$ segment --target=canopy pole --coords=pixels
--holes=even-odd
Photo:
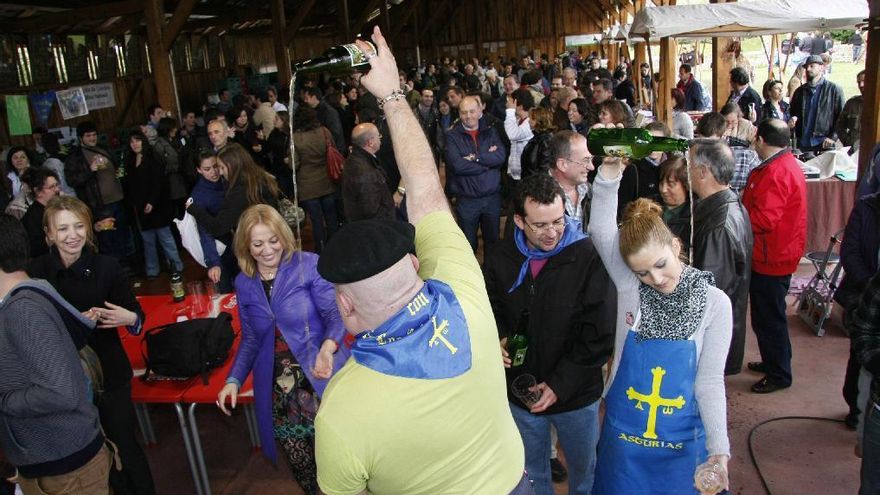
[[[782,75],[785,75],[787,71],[787,67],[790,55],[795,48],[793,44],[794,40],[795,33],[791,32],[789,40],[789,48],[786,54],[784,63],[780,69]]]

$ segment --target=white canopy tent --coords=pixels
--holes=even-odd
[[[628,31],[630,41],[641,41],[666,37],[689,37],[756,36],[768,34],[848,28],[864,21],[869,15],[868,1],[864,0],[752,0],[732,3],[646,7],[637,13]]]

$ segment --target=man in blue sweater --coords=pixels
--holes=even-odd
[[[89,400],[89,384],[80,362],[79,356],[66,324],[67,319],[93,329],[94,323],[83,317],[60,297],[47,282],[30,279],[25,271],[28,258],[28,237],[20,223],[13,216],[2,214],[0,220],[0,277],[0,424],[0,446],[17,471],[15,482],[19,483],[25,495],[48,493],[71,493],[68,487],[77,487],[76,493],[100,494],[109,492],[108,481],[113,457],[101,432],[97,409]],[[66,310],[63,316],[56,307]]]

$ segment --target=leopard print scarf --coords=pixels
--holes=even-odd
[[[698,328],[705,311],[708,288],[715,285],[714,276],[711,272],[702,271],[689,266],[684,266],[677,288],[670,294],[663,294],[643,283],[639,285],[640,303],[640,320],[637,340],[663,339],[672,340],[687,340]]]

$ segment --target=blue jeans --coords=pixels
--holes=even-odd
[[[751,323],[756,336],[762,361],[767,370],[767,378],[777,384],[785,386],[792,384],[792,373],[791,369],[792,349],[789,336],[785,298],[789,288],[791,275],[781,276],[765,275],[752,271],[749,291],[751,310]]]
[[[335,198],[333,194],[329,194],[318,198],[300,201],[300,205],[308,214],[312,227],[312,232],[315,245],[315,252],[320,254],[328,239],[334,235],[338,229],[338,221]]]
[[[477,233],[478,227],[481,231],[484,243],[484,253],[488,253],[492,246],[498,241],[500,226],[501,204],[501,197],[500,192],[476,198],[458,196],[456,204],[456,211],[458,215],[458,221],[465,236],[475,252],[478,246]]]
[[[596,452],[599,436],[598,413],[600,400],[577,410],[554,414],[536,415],[515,405],[510,405],[513,417],[522,437],[525,450],[526,470],[533,483],[535,495],[554,495],[550,472],[550,424],[556,427],[560,443],[565,455],[568,472],[568,494],[573,495],[589,495],[593,484],[596,461]]]
[[[880,494],[880,412],[875,404],[870,404],[867,408],[864,426],[864,431],[862,439],[862,450],[861,483],[859,495],[876,495]]]
[[[141,234],[144,243],[145,265],[145,270],[148,277],[157,276],[160,271],[156,242],[157,238],[166,257],[175,272],[182,272],[184,267],[178,252],[176,243],[169,227],[165,226],[157,229],[143,230]]]

